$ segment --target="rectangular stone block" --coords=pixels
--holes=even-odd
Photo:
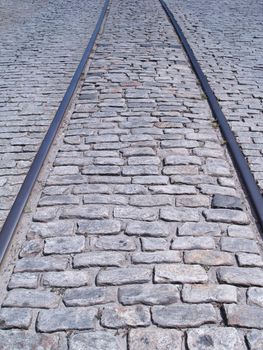
[[[149,309],[145,306],[137,305],[138,306],[122,307],[124,306],[118,307],[113,307],[105,308],[102,312],[101,322],[102,326],[109,328],[114,328],[114,329],[130,327],[149,326],[151,321]]]
[[[208,281],[208,277],[206,273],[205,269],[198,265],[174,264],[170,265],[164,265],[156,266],[155,269],[154,279],[155,283],[204,283]]]
[[[120,285],[127,284],[142,283],[146,283],[150,281],[152,277],[152,269],[147,268],[119,268],[115,269],[102,270],[98,273],[97,278],[97,284],[100,285]]]
[[[227,319],[227,324],[230,326],[242,327],[251,328],[263,329],[263,312],[261,307],[254,306],[240,305],[231,304],[229,305],[225,305],[224,307]]]
[[[217,322],[217,316],[216,311],[212,305],[202,304],[197,305],[193,305],[177,304],[178,305],[160,306],[154,306],[152,309],[152,314],[153,322],[159,326],[163,327],[180,328],[193,327],[197,327],[204,324]]]
[[[73,264],[74,268],[79,268],[93,266],[117,266],[115,267],[121,266],[125,263],[126,259],[124,254],[123,253],[113,252],[87,252],[89,253],[78,254],[74,256],[74,259]]]
[[[77,308],[69,308],[50,310],[46,310],[40,311],[37,320],[36,326],[38,331],[47,333],[59,331],[78,330],[93,329],[95,326],[97,312],[96,308],[75,307]]]

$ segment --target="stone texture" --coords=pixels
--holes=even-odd
[[[187,332],[187,344],[190,350],[204,350],[208,349],[221,350],[246,350],[246,346],[245,346],[244,342],[236,329],[232,328],[219,328],[213,327],[209,328],[205,327],[204,328],[194,329]]]
[[[208,302],[231,303],[237,303],[237,290],[235,286],[223,285],[211,284],[209,285],[184,285],[182,293],[182,297],[185,302],[196,303]]]
[[[115,307],[111,307],[105,308],[102,312],[101,320],[101,324],[105,327],[110,328],[120,328],[140,326],[150,326],[150,313],[147,307],[139,305],[138,306],[122,307],[124,306]]]
[[[138,304],[141,303],[146,305],[165,304],[170,304],[174,303],[178,301],[180,297],[179,292],[177,286],[167,285],[151,285],[153,286],[145,285],[135,285],[137,286],[121,287],[118,292],[118,297],[121,304],[128,305]]]
[[[212,305],[198,304],[200,305],[178,305],[164,306],[153,306],[152,312],[153,322],[158,325],[162,327],[172,327],[177,328],[196,327],[208,323],[216,323],[217,319],[216,311]]]
[[[254,287],[250,287],[248,290],[247,294],[247,298],[248,304],[255,305],[262,307],[263,307],[263,288]]]
[[[182,342],[182,335],[181,331],[156,328],[149,328],[145,329],[141,329],[131,330],[129,333],[129,339],[128,337],[129,345],[129,350],[135,350],[139,349],[142,350],[181,350]]]
[[[69,350],[85,350],[89,349],[100,350],[104,350],[108,348],[112,350],[119,350],[123,349],[121,345],[122,342],[120,338],[115,335],[109,333],[105,331],[98,331],[94,332],[87,332],[89,333],[84,332],[71,335],[69,342]]]
[[[89,271],[66,271],[64,272],[47,272],[43,274],[43,284],[44,286],[55,287],[61,287],[59,288],[68,287],[78,287],[87,285],[91,285],[92,281],[91,275]]]
[[[234,326],[252,328],[263,329],[263,315],[262,308],[256,306],[238,305],[231,304],[229,305],[225,305],[224,307],[227,319],[227,324],[230,326]]]
[[[238,210],[222,209],[207,209],[209,210],[204,210],[204,215],[207,221],[218,222],[230,223],[237,224],[249,224],[249,220],[247,216],[244,212]]]
[[[164,265],[156,266],[155,270],[154,281],[157,283],[202,283],[207,282],[208,278],[206,273],[204,269],[198,265],[194,265],[174,264],[172,265]]]
[[[60,301],[60,296],[54,293],[47,291],[43,291],[24,289],[12,289],[7,295],[3,303],[3,306],[16,307],[20,307],[43,308],[54,308],[58,306]]]
[[[221,283],[224,282],[230,284],[246,286],[254,285],[255,286],[263,286],[263,273],[262,269],[258,268],[249,268],[229,267],[220,267],[217,272],[218,278]]]
[[[184,253],[185,262],[191,264],[198,264],[211,266],[224,265],[234,265],[235,261],[235,259],[233,255],[229,253],[219,251],[211,250],[191,250],[193,251],[188,251]]]
[[[248,340],[249,348],[251,350],[261,350],[263,346],[263,335],[261,330],[252,330],[248,332],[246,336],[247,342]]]
[[[166,251],[162,252],[156,252],[152,253],[150,252],[142,253],[144,252],[134,253],[131,258],[132,259],[132,263],[137,264],[142,264],[163,263],[177,263],[181,261],[181,256],[179,252],[173,251]]]
[[[238,238],[227,237],[223,237],[221,240],[221,244],[222,250],[230,252],[240,252],[255,253],[259,253],[259,248],[256,242],[248,239]]]
[[[172,244],[171,249],[180,250],[205,249],[215,249],[215,242],[213,238],[209,237],[177,237],[173,240]]]
[[[168,227],[164,223],[160,222],[154,222],[150,223],[141,221],[135,221],[128,223],[128,224],[126,228],[126,234],[129,235],[142,236],[161,237],[165,237],[169,235]]]
[[[26,350],[36,349],[43,350],[63,349],[63,346],[60,347],[61,342],[62,343],[60,335],[46,334],[41,334],[32,332],[16,330],[0,330],[0,348],[7,350],[21,349]]]
[[[84,308],[65,309],[45,310],[40,312],[38,316],[37,323],[37,331],[42,332],[48,333],[50,332],[72,330],[78,330],[93,329],[95,325],[95,322],[97,311],[95,308],[86,308],[82,307]]]
[[[100,287],[83,287],[79,288],[67,289],[64,295],[63,300],[66,306],[88,306],[98,304],[103,304],[115,301],[116,297],[116,290],[112,289]]]
[[[216,193],[213,197],[211,205],[214,208],[237,209],[240,210],[244,209],[242,204],[241,199],[233,196],[228,196],[217,194]]]
[[[75,255],[73,264],[75,269],[76,268],[86,267],[93,266],[114,266],[118,267],[119,266],[121,267],[125,262],[125,256],[123,253],[113,252],[91,252],[87,253],[79,254]]]
[[[13,328],[28,329],[31,323],[32,319],[32,311],[28,309],[5,308],[4,308],[0,309],[0,328],[3,329],[11,329]]]
[[[98,275],[97,276],[97,284],[100,285],[120,285],[125,284],[144,283],[149,282],[152,276],[152,272],[151,269],[147,268],[120,268],[116,269],[109,269],[104,271],[100,271]]]
[[[109,234],[109,235],[113,234],[117,234],[119,233],[121,229],[121,225],[119,221],[115,220],[92,220],[88,221],[82,221],[78,222],[78,233],[82,234],[91,235],[104,235]]]

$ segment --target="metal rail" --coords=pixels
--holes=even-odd
[[[16,228],[32,190],[47,155],[59,128],[59,127],[68,108],[83,72],[83,71],[92,51],[98,34],[101,28],[110,0],[105,0],[104,4],[92,35],[85,50],[81,60],[75,72],[64,96],[46,134],[36,155],[29,170],[17,196],[13,204],[1,231],[0,234],[0,263],[1,263],[13,236]]]
[[[164,0],[159,0],[178,36],[189,59],[192,67],[197,77],[206,96],[214,117],[217,121],[224,138],[226,142],[236,169],[246,191],[253,209],[255,210],[255,214],[262,231],[263,227],[263,199],[259,189],[252,174],[248,164],[239,146],[231,129],[211,88],[206,77],[201,68],[181,28],[177,22],[173,14],[167,5]]]

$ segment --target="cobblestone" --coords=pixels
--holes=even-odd
[[[187,38],[214,92],[243,152],[247,159],[256,180],[261,190],[263,189],[261,160],[262,160],[262,126],[260,114],[263,108],[262,101],[263,92],[262,87],[263,76],[262,71],[262,60],[261,49],[262,45],[261,22],[262,3],[256,2],[249,4],[243,0],[233,0],[230,7],[228,2],[219,3],[213,0],[208,7],[205,0],[197,2],[190,0],[185,1],[181,0],[175,3],[171,0],[167,0],[167,4],[182,27]],[[247,44],[249,42],[249,50]]]
[[[1,5],[1,51],[3,55],[0,64],[1,91],[0,134],[1,152],[0,159],[1,175],[2,205],[6,199],[5,209],[10,209],[17,193],[45,133],[63,96],[65,90],[83,52],[83,48],[92,32],[101,7],[102,0],[94,5],[92,1],[85,5],[79,1],[75,2],[73,6],[63,0],[49,2],[48,8],[40,1],[33,2],[28,1],[22,6],[16,4],[12,1],[8,0]],[[0,209],[1,215],[0,228],[7,214],[1,204]],[[65,24],[70,17],[71,25],[70,34]],[[9,189],[15,179],[18,186],[11,191]],[[13,167],[6,172],[1,171],[7,167]],[[91,9],[86,12],[86,5]],[[33,148],[28,148],[31,144]]]
[[[263,283],[261,250],[258,233],[247,202],[221,136],[182,48],[158,0],[132,1],[112,0],[92,58],[89,63],[87,76],[83,78],[82,84],[69,112],[66,126],[61,126],[61,137],[54,150],[54,161],[47,170],[47,177],[37,201],[37,210],[32,209],[32,221],[28,215],[26,225],[22,226],[21,240],[13,254],[10,268],[14,266],[4,293],[0,313],[7,336],[0,338],[0,346],[12,349],[10,343],[17,347],[19,336],[23,348],[30,350],[37,347],[45,349],[136,349],[162,350],[187,348],[244,349],[259,345],[262,339],[256,331],[262,323],[262,292]],[[21,177],[37,146],[23,130],[21,137],[25,145],[12,145],[24,155],[19,164]],[[258,147],[249,155],[257,167],[261,165]],[[13,184],[8,187],[11,193],[16,190],[16,178],[13,174]],[[3,173],[14,169],[2,166]],[[239,137],[247,138],[246,129]],[[0,180],[0,194],[5,182]],[[31,112],[38,111],[30,104]],[[43,115],[37,114],[40,123]]]

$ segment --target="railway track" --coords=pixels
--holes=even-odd
[[[2,229],[0,235],[0,262],[1,262],[13,236],[16,228],[43,164],[61,123],[70,103],[82,76],[83,71],[91,53],[105,16],[110,0],[106,0],[92,36],[67,90],[54,118],[24,181]],[[177,34],[182,44],[194,71],[199,81],[206,96],[214,117],[217,121],[230,153],[238,174],[250,201],[253,210],[262,232],[263,222],[263,201],[262,196],[243,154],[211,88],[192,50],[174,16],[164,1],[160,0],[162,6]]]
[[[88,46],[7,219],[0,236],[1,260],[5,255],[32,189],[69,105],[74,104],[71,117],[31,222],[25,233],[26,239],[19,253],[0,311],[0,320],[6,329],[0,331],[0,347],[7,343],[8,350],[21,342],[25,348],[33,348],[38,344],[48,344],[47,348],[77,349],[81,346],[95,350],[150,349],[203,349],[210,338],[214,346],[224,346],[230,350],[251,350],[258,341],[262,341],[262,295],[263,279],[261,249],[254,220],[219,130],[214,127],[212,113],[216,119],[253,208],[258,226],[263,224],[262,199],[244,158],[208,83],[173,15],[163,0],[135,1],[106,0]],[[96,49],[77,97],[75,93],[95,43]]]

